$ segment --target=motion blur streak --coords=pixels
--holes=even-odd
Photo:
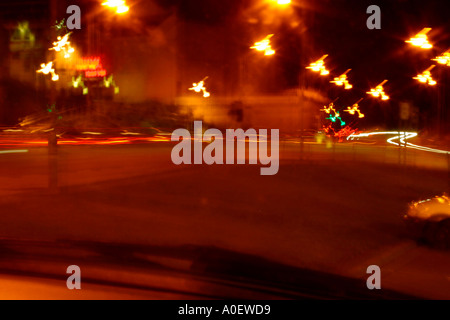
[[[435,149],[417,145],[406,142],[406,140],[414,138],[418,136],[418,133],[408,132],[374,132],[370,133],[364,133],[356,135],[350,135],[346,140],[353,140],[356,138],[362,138],[369,137],[375,135],[393,135],[395,136],[387,140],[388,143],[393,145],[400,146],[406,146],[413,149],[429,152],[441,154],[450,154],[450,151]],[[398,139],[400,143],[394,141]]]
[[[70,139],[62,139],[58,140],[58,145],[122,145],[143,142],[170,142],[170,138],[161,136],[157,136],[153,137],[139,137],[117,138],[96,139],[94,138],[79,138],[68,140]],[[0,145],[1,146],[48,146],[48,140],[4,140]]]
[[[95,132],[84,132],[81,134],[90,135],[103,135],[103,133]]]
[[[5,151],[0,151],[0,154],[7,154],[22,153],[26,153],[29,151],[27,150],[3,150]]]

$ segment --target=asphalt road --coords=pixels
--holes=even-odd
[[[34,148],[25,153],[0,155],[0,195],[0,238],[44,240],[76,240],[164,246],[193,245],[206,245],[259,256],[292,266],[364,279],[368,265],[381,266],[383,288],[434,299],[450,299],[450,254],[425,247],[409,235],[401,219],[410,201],[442,193],[449,186],[446,158],[414,151],[402,155],[396,148],[366,145],[343,145],[328,149],[324,146],[305,145],[303,155],[299,154],[299,144],[282,143],[280,171],[276,176],[260,176],[260,165],[210,166],[174,166],[170,159],[171,145],[166,143],[111,146],[60,147],[57,156],[49,157],[45,148]]]

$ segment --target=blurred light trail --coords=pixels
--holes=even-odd
[[[369,93],[368,91],[367,94],[371,95],[376,98],[380,98],[384,101],[389,100],[390,98],[390,97],[386,95],[383,85],[389,81],[387,80],[384,81],[374,89],[371,89]]]
[[[23,153],[27,153],[30,151],[28,150],[2,150],[4,151],[0,151],[0,154],[12,154]]]
[[[271,40],[270,40],[274,35],[275,34],[271,34],[267,36],[267,37],[260,41],[255,43],[254,46],[250,47],[250,49],[253,49],[259,52],[264,52],[265,57],[266,56],[270,56],[275,54],[276,52],[272,49],[271,44]]]
[[[143,135],[139,133],[129,132],[125,130],[125,131],[121,133],[121,135],[128,136],[138,136]]]
[[[124,0],[107,0],[102,3],[102,6],[106,6],[110,8],[115,9],[117,14],[123,14],[129,11],[129,8]]]
[[[444,154],[450,154],[450,151],[435,149],[417,145],[406,142],[408,140],[417,137],[419,133],[409,132],[374,132],[370,133],[362,133],[357,135],[353,134],[348,137],[347,140],[353,140],[359,138],[366,138],[371,136],[380,135],[393,135],[394,137],[388,139],[387,142],[390,144],[397,146],[405,146],[414,149],[433,153]],[[399,140],[399,142],[395,142],[395,140]]]
[[[103,133],[95,132],[82,132],[82,134],[87,135],[103,135]]]
[[[328,114],[332,114],[330,113],[332,112],[336,113],[336,111],[334,107],[334,103],[331,103],[328,107],[324,106],[324,109],[319,110],[322,111]]]
[[[323,127],[325,134],[330,137],[337,137],[339,142],[343,142],[344,138],[346,138],[349,136],[358,132],[358,129],[355,129],[349,126],[345,126],[345,127],[336,132],[336,131],[330,123],[328,127],[324,126]]]
[[[419,47],[423,49],[429,49],[433,48],[433,45],[429,43],[427,34],[433,29],[430,28],[424,28],[424,29],[412,38],[406,41],[405,42],[417,47]]]
[[[349,90],[353,88],[353,87],[354,86],[349,83],[347,74],[352,70],[350,69],[343,74],[338,77],[334,78],[334,80],[332,81],[330,81],[330,83],[334,83],[338,86],[344,86],[346,90]]]
[[[64,54],[64,58],[70,58],[70,56],[75,50],[70,44],[69,37],[71,33],[70,32],[66,34],[62,37],[58,35],[57,40],[59,41],[53,42],[53,47],[48,50],[53,50],[57,52],[61,52],[61,50]]]
[[[328,53],[327,55],[325,55],[321,58],[315,62],[311,63],[306,69],[309,69],[313,71],[314,72],[320,72],[320,75],[323,76],[329,75],[330,72],[326,69],[324,60],[328,57]]]
[[[59,80],[59,76],[55,73],[55,69],[53,67],[53,62],[50,62],[46,64],[44,63],[41,64],[41,69],[40,69],[35,72],[39,73],[43,73],[45,75],[51,74],[52,76],[52,81],[57,81]]]
[[[319,110],[329,114],[329,117],[325,119],[331,120],[334,123],[336,123],[338,119],[340,121],[342,126],[343,126],[346,124],[342,119],[340,116],[340,113],[336,111],[336,110],[334,107],[334,103],[330,103],[330,104],[328,107],[324,106],[324,109]],[[332,114],[333,113],[335,114]]]
[[[354,115],[358,114],[359,119],[360,118],[364,118],[365,116],[360,110],[359,104],[358,103],[360,102],[356,102],[352,107],[348,106],[346,111],[345,109],[344,112],[348,112],[349,114]]]
[[[427,84],[431,86],[433,86],[437,85],[437,82],[432,78],[431,71],[435,66],[436,65],[433,65],[422,73],[413,78],[413,79],[417,80],[421,83]]]
[[[448,50],[439,56],[438,55],[435,59],[431,59],[434,61],[438,62],[438,63],[443,65],[450,66],[450,49]]]
[[[208,77],[206,77],[198,83],[193,83],[193,87],[189,89],[194,91],[197,93],[203,92],[203,97],[206,98],[210,97],[211,95],[206,89],[204,85],[205,82]]]
[[[336,123],[338,119],[340,122],[341,126],[345,126],[346,124],[346,122],[340,117],[340,113],[338,112],[336,112],[335,115],[331,115],[327,118],[325,118],[331,121],[331,122]]]
[[[66,145],[70,146],[81,145],[126,145],[135,143],[158,142],[171,142],[170,136],[156,135],[158,136],[147,137],[143,136],[135,137],[115,137],[107,138],[93,137],[89,138],[83,137],[78,137],[69,139],[67,138],[58,138],[58,145]],[[38,139],[34,140],[26,139],[18,139],[14,140],[12,139],[10,140],[1,140],[0,146],[4,147],[19,146],[27,146],[31,147],[48,146],[48,139]]]
[[[329,114],[329,117],[325,119],[327,119],[334,123],[336,123],[338,119],[343,127],[346,124],[342,119],[340,116],[340,113],[336,111],[334,107],[334,103],[331,103],[328,107],[324,106],[324,109],[319,110]],[[332,114],[333,113],[335,114]]]

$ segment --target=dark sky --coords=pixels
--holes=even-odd
[[[450,7],[450,0],[316,0],[312,1],[300,0],[292,0],[299,19],[306,15],[307,23],[307,46],[310,53],[318,58],[325,53],[331,55],[327,61],[331,70],[337,73],[344,72],[349,68],[353,69],[351,75],[358,86],[375,85],[387,78],[394,82],[401,82],[403,86],[409,86],[410,78],[428,67],[433,56],[450,48],[450,25],[448,15]],[[176,5],[182,18],[205,24],[205,26],[219,24],[232,25],[239,22],[241,12],[249,7],[256,6],[264,0],[229,0],[225,1],[209,0],[158,0],[166,6]],[[294,71],[300,69],[298,57],[301,51],[300,33],[298,29],[278,25],[274,28],[277,38],[274,42],[279,54],[280,63],[284,64],[289,84],[295,85],[297,76]],[[430,35],[431,41],[435,44],[435,48],[425,54],[407,45],[404,41],[425,27],[434,28]],[[366,21],[369,16],[366,11],[370,5],[378,5],[382,12],[382,30],[367,30]],[[243,39],[248,30],[242,30]]]
[[[264,28],[277,35],[273,39],[274,47],[277,51],[276,62],[282,70],[283,79],[277,82],[281,84],[280,90],[298,86],[299,72],[306,72],[300,58],[302,53],[306,51],[305,58],[309,63],[325,54],[330,54],[326,64],[335,77],[349,69],[353,69],[348,75],[355,89],[349,93],[341,93],[332,88],[327,94],[333,99],[339,97],[341,103],[354,103],[362,97],[366,98],[365,104],[377,103],[367,98],[366,92],[385,80],[389,80],[385,90],[392,98],[386,109],[397,106],[400,101],[411,100],[425,113],[433,113],[433,106],[437,95],[435,89],[421,85],[412,78],[426,69],[434,63],[431,59],[450,48],[450,1],[444,0],[292,0],[295,14],[273,26],[272,31],[268,26]],[[199,0],[179,0],[161,1],[166,4],[176,5],[182,18],[209,26],[220,24],[229,27],[230,32],[235,32],[237,24],[242,24],[242,32],[237,35],[237,43],[241,38],[243,50],[247,50],[248,41],[262,35],[257,31],[263,27],[259,25],[250,27],[243,22],[242,12],[250,10],[256,16],[263,0],[229,0],[225,1]],[[404,42],[426,27],[434,28],[429,36],[434,48],[428,51],[417,49]],[[377,5],[382,9],[382,30],[369,30],[365,24],[369,16],[366,11],[370,5]],[[329,79],[317,81],[311,73],[307,74],[307,81],[310,86],[322,89],[330,88]],[[290,26],[295,17],[306,24],[306,32],[302,33],[302,28]],[[448,70],[442,70],[441,79],[445,81],[448,89]]]
[[[431,63],[430,58],[450,48],[450,25],[448,17],[450,6],[450,0],[291,0],[295,15],[287,17],[272,28],[264,25],[264,29],[277,34],[273,41],[278,56],[274,59],[284,73],[284,81],[280,81],[286,89],[297,85],[299,71],[305,68],[299,64],[301,54],[306,48],[308,63],[324,54],[330,55],[327,61],[328,67],[335,76],[352,68],[349,78],[355,84],[356,95],[364,94],[366,90],[388,78],[394,94],[400,96],[409,94],[407,90],[415,87],[411,78],[428,67]],[[252,12],[245,19],[257,14],[265,0],[155,0],[169,12],[176,10],[182,19],[204,25],[206,28],[221,25],[224,32],[233,33],[230,44],[238,46],[243,52],[248,50],[250,39],[255,39],[262,35],[260,25],[247,25],[242,12]],[[2,18],[22,19],[32,16],[41,17],[48,9],[47,1],[28,1],[20,0],[11,2],[1,1]],[[422,52],[407,45],[404,41],[425,27],[433,28],[430,38],[435,45],[434,49],[428,52]],[[127,0],[133,10],[144,23],[151,24],[154,16],[153,9],[146,0]],[[366,11],[367,7],[374,4],[382,9],[382,30],[368,30],[366,26],[367,15]],[[294,19],[305,20],[306,30],[302,39],[300,29],[289,25]],[[96,2],[89,0],[68,2],[83,4]],[[68,1],[57,1],[62,4]]]

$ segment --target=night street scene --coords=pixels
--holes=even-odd
[[[0,6],[0,300],[267,300],[450,300],[450,3],[446,0],[73,0],[4,0]],[[205,311],[186,307],[170,311],[181,316]]]

